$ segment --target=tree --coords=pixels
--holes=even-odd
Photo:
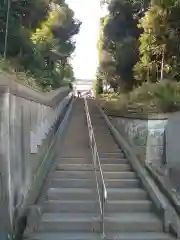
[[[94,92],[95,96],[99,96],[98,95],[103,93],[103,78],[101,74],[101,70],[99,69],[97,69],[96,76],[96,78],[93,83],[94,84],[93,88],[94,86]]]
[[[139,26],[143,31],[139,39],[140,43],[140,60],[134,69],[135,75],[137,80],[142,81],[157,81],[164,78],[170,78],[175,79],[179,81],[180,65],[179,47],[180,42],[179,37],[180,27],[178,17],[180,13],[180,7],[178,1],[166,0],[161,1],[155,0],[151,2],[149,9],[141,20]]]
[[[74,18],[74,13],[65,2],[65,0],[22,0],[24,1],[11,2],[9,27],[8,48],[7,55],[8,59],[19,64],[20,68],[32,75],[37,79],[37,84],[45,87],[50,86],[53,88],[59,87],[64,77],[64,69],[69,57],[75,49],[75,43],[72,39],[73,36],[78,33],[81,24],[78,20]],[[4,48],[4,42],[6,21],[7,1],[0,1],[0,23],[1,27],[0,36],[0,54],[3,54]]]
[[[167,45],[167,41],[165,35],[167,31],[166,29],[167,23],[167,12],[165,8],[164,9],[160,6],[154,5],[150,7],[150,8],[146,13],[144,17],[140,20],[140,27],[144,28],[143,29],[143,32],[140,37],[140,49],[139,47],[141,57],[140,62],[135,68],[135,73],[141,71],[139,72],[143,71],[146,76],[146,80],[156,81],[157,79],[156,72],[157,74],[161,70],[161,77],[162,75],[162,65],[164,65],[164,57]],[[136,75],[137,81],[140,76],[141,75]]]
[[[68,62],[65,66],[65,73],[64,74],[65,78],[67,78],[69,80],[73,81],[74,79],[74,73],[72,65],[69,63]]]
[[[101,29],[100,38],[98,46],[99,50],[99,65],[104,74],[107,82],[116,90],[119,88],[124,91],[131,89],[135,83],[133,76],[133,68],[136,63],[138,59],[138,38],[140,34],[140,30],[137,26],[138,21],[136,17],[134,17],[139,11],[141,6],[131,1],[121,1],[115,0],[108,2],[108,6],[109,14],[101,20]]]

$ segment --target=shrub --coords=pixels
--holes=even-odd
[[[171,112],[175,111],[180,110],[180,83],[172,81],[165,80],[155,83],[145,83],[139,87],[134,89],[130,92],[126,94],[102,94],[100,100],[100,104],[105,108],[112,111],[116,111],[118,113],[124,114],[128,112],[142,113],[146,114],[153,113]]]

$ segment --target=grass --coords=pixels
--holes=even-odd
[[[141,86],[137,88],[126,94],[116,93],[103,94],[98,98],[99,102],[103,108],[112,114],[118,115],[131,114],[143,114],[150,115],[159,113],[163,113],[174,112],[180,110],[180,83],[172,81],[164,80],[157,83],[145,83]]]
[[[0,58],[0,74],[8,76],[15,81],[24,85],[37,91],[42,92],[46,92],[49,90],[47,89],[43,89],[39,84],[38,86],[37,82],[36,78],[31,75],[27,72],[26,72],[18,66],[19,65],[13,64],[8,60],[6,60],[2,58]]]
[[[2,58],[0,58],[0,74],[10,75],[9,76],[10,78],[17,82],[35,90],[41,92],[48,92],[52,90],[51,86],[49,86],[43,87],[40,83],[44,82],[44,78],[42,77],[38,77],[34,76],[29,72],[25,71],[16,61],[11,60],[6,60]],[[69,82],[65,81],[62,81],[60,85],[61,86],[67,86]]]

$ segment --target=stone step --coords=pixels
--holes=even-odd
[[[120,149],[116,150],[118,151],[108,151],[100,153],[102,152],[99,153],[102,154],[106,156],[106,157],[110,157],[107,155],[113,155],[115,158],[117,154],[117,156],[123,154],[124,154],[122,150]]]
[[[49,188],[47,196],[48,200],[70,200],[68,199],[75,200],[96,200],[97,198],[97,196],[96,189],[92,189],[78,188]]]
[[[56,212],[66,213],[64,212],[71,213],[97,213],[100,211],[100,207],[98,202],[96,201],[91,200],[91,201],[88,200],[84,201],[80,200],[76,201],[72,200],[64,200],[60,201],[56,200],[45,201],[43,208],[45,212]]]
[[[103,175],[104,173],[104,178],[107,179],[132,179],[137,178],[135,173],[133,172],[127,171],[123,171],[125,172],[104,172]]]
[[[69,200],[64,200],[60,201],[56,200],[48,200],[50,201],[45,201],[43,208],[44,212],[53,212],[58,213],[56,212],[66,213],[64,212],[71,213],[99,213],[100,211],[100,206],[98,201],[88,200],[84,201],[80,200],[79,201]],[[118,201],[109,201],[109,199],[107,203],[106,201],[105,210],[105,214],[115,212],[115,213],[119,212],[121,213],[125,212],[129,213],[130,212],[147,212],[152,210],[152,204],[150,201],[146,200],[127,201],[127,200],[122,201],[116,200]]]
[[[159,232],[163,231],[163,227],[161,222],[154,214],[150,213],[114,213],[105,217],[105,228],[107,232],[118,232],[116,231],[123,232]]]
[[[96,186],[95,180],[87,179],[59,179],[55,178],[50,181],[50,186],[53,188],[74,188],[72,187],[79,188],[95,188]]]
[[[70,178],[73,179],[71,178],[80,179],[94,179],[94,171],[55,171],[52,173],[52,177],[57,178],[61,178],[59,179],[64,178],[62,179],[66,178]]]
[[[108,140],[109,137],[110,141],[114,140],[113,139],[113,136],[111,134],[107,129],[106,127],[102,128],[100,128],[97,126],[95,127],[93,126],[94,133],[96,138],[98,137],[102,137],[100,136],[104,135],[102,136],[106,135]]]
[[[102,158],[107,158],[120,159],[124,158],[124,153],[116,152],[99,152],[99,157]]]
[[[72,144],[69,140],[68,142],[68,146],[64,146],[62,150],[62,155],[63,156],[59,155],[59,158],[69,158],[67,157],[71,156],[75,158],[82,158],[80,159],[87,157],[87,158],[91,156],[91,152],[88,152],[87,154],[87,149],[82,149],[84,148],[78,149],[78,147],[76,143],[75,145],[73,141]],[[90,143],[87,142],[86,148],[88,148],[88,144]]]
[[[109,131],[106,125],[102,125],[99,121],[99,125],[97,121],[93,121],[92,119],[92,125],[95,132],[98,131],[102,131],[108,133]]]
[[[39,227],[39,231],[46,232],[58,232],[56,231],[65,232],[99,232],[100,230],[100,216],[93,214],[68,213],[44,213],[42,217]]]
[[[66,164],[58,163],[56,166],[56,170],[61,171],[93,171],[94,169],[94,168],[93,164]]]
[[[96,233],[56,233],[58,232],[54,233],[47,232],[45,233],[39,233],[30,235],[28,239],[26,240],[102,240],[100,234]],[[173,240],[174,238],[168,234],[163,233],[159,232],[142,232],[138,233],[136,232],[126,233],[123,232],[119,233],[107,233],[106,238],[106,240],[152,240]]]
[[[98,130],[94,132],[95,137],[97,141],[97,143],[103,142],[108,144],[108,143],[112,145],[117,147],[117,148],[121,150],[121,149],[118,144],[114,141],[114,139],[112,135],[110,135],[110,133],[102,131],[98,131]]]
[[[102,129],[103,130],[104,128],[105,132],[109,132],[110,134],[110,131],[107,125],[104,120],[105,119],[100,120],[102,119],[94,119],[94,117],[92,117],[92,123],[93,127],[101,130]]]
[[[113,240],[111,239],[118,240],[173,240],[174,238],[168,234],[160,232],[142,232],[136,233],[138,232],[133,232],[129,233],[121,232],[122,233],[117,233],[107,234],[106,239],[109,240]],[[57,239],[52,239],[55,240]]]
[[[112,143],[113,137],[109,131],[105,128],[101,128],[97,127],[95,129],[94,125],[93,128],[96,140],[98,137],[104,136],[108,136],[107,137],[108,140],[109,138]],[[106,138],[103,139],[106,140]]]
[[[147,200],[119,200],[113,201],[109,200],[106,202],[105,209],[105,214],[108,213],[114,213],[112,212],[119,213],[117,212],[121,213],[142,212],[148,212],[152,210],[152,205],[151,201]]]
[[[121,149],[120,149],[118,145],[116,145],[112,139],[111,141],[107,139],[98,140],[100,139],[96,138],[96,135],[95,137],[98,149],[99,149],[100,151],[101,147],[105,147],[107,148],[106,151],[108,152],[112,152],[114,151],[119,153],[123,153]]]
[[[140,181],[137,179],[105,179],[105,184],[107,188],[131,188],[135,187],[133,188],[138,188],[140,185]]]
[[[61,157],[55,161],[58,163],[65,164],[92,164],[92,157],[88,159],[89,158],[83,158],[67,157]]]
[[[105,124],[105,121],[103,117],[100,117],[102,116],[98,113],[100,112],[96,112],[96,115],[95,113],[90,111],[91,115],[93,121],[101,121],[101,125],[102,124],[106,126],[107,129],[107,126]]]
[[[56,166],[56,170],[61,171],[94,171],[94,165],[92,164],[66,164],[58,163]],[[125,171],[131,171],[131,167],[130,164],[102,164],[102,170],[105,171],[120,171],[118,172]],[[98,165],[97,168],[98,170]]]
[[[67,153],[67,155],[63,154],[65,156],[63,157],[60,156],[57,158],[58,162],[57,160],[58,164],[60,162],[59,160],[64,158],[65,160],[66,158],[69,159],[69,155],[73,156],[73,158],[74,158],[78,159],[76,158],[82,159],[86,157],[87,154],[87,159],[86,161],[91,158],[89,158],[86,149],[85,151],[81,150],[83,151],[79,150],[78,152],[77,147],[78,146],[76,146],[69,144],[69,148],[68,146],[66,150],[65,148],[61,150],[65,153]],[[91,156],[92,158],[92,153]],[[90,163],[92,162],[87,162]]]
[[[85,214],[75,213],[44,213],[41,220],[39,227],[39,231],[48,232],[53,232],[60,231],[67,232],[65,231],[72,232],[96,232],[100,231],[100,216],[94,214],[90,214],[86,213]],[[118,214],[112,213],[105,217],[105,228],[107,232],[117,231],[121,232],[158,232],[163,231],[163,227],[161,222],[154,214],[148,213],[122,213]]]
[[[103,164],[129,164],[131,166],[127,159],[112,159],[102,158],[104,159],[100,158],[100,163]]]
[[[51,178],[67,179],[65,178],[72,179],[94,179],[94,171],[54,171],[51,176],[53,177]],[[137,178],[135,173],[130,171],[114,172],[107,171],[103,173],[105,179],[132,179]]]
[[[96,127],[96,125],[99,126],[99,125],[105,128],[107,128],[105,129],[109,131],[108,127],[104,119],[105,118],[101,118],[100,115],[95,116],[94,113],[95,112],[90,112],[92,124],[93,126],[93,123]]]
[[[146,200],[148,197],[147,192],[140,188],[108,188],[107,191],[107,196],[109,200]]]
[[[102,164],[125,164],[129,163],[127,159],[125,158],[120,159],[106,158],[100,158],[101,165]]]
[[[109,140],[109,142],[114,144],[114,145],[118,146],[118,144],[114,141],[114,137],[109,133],[107,131],[103,132],[104,131],[98,131],[98,129],[95,133],[94,131],[95,137],[99,143],[101,140],[101,142],[104,141],[108,142]]]
[[[132,170],[130,164],[102,164],[102,168],[103,172],[118,172],[116,171],[121,172],[130,171]]]
[[[102,136],[113,139],[113,137],[110,132],[104,131],[102,131],[102,135],[101,133],[100,138]]]
[[[101,137],[101,135],[98,135],[96,131],[95,136],[95,138],[98,146],[100,147],[102,145],[109,147],[112,147],[116,149],[116,152],[122,152],[122,150],[115,142],[113,138],[114,137],[108,137],[110,138],[106,137]]]
[[[95,180],[85,179],[65,179],[53,178],[55,179],[51,179],[50,184],[49,182],[50,187],[55,188],[65,188],[74,188],[72,187],[79,188],[96,188],[96,184]],[[131,188],[135,187],[136,188],[140,186],[140,181],[137,179],[106,179],[105,182],[106,187],[109,188]]]
[[[105,144],[101,143],[99,146],[97,143],[97,148],[99,153],[101,154],[101,152],[107,152],[105,151],[117,153],[118,152],[118,148],[117,148],[113,146],[109,146]],[[120,156],[122,157],[125,155],[121,152],[119,152]]]
[[[58,232],[60,233],[54,232],[56,233],[47,232],[45,233],[39,233],[30,235],[28,239],[26,240],[102,240],[102,239],[99,233],[91,233],[93,232],[87,233],[89,232],[84,233],[78,232],[80,233],[62,232],[64,233]],[[159,240],[158,238],[157,240]]]
[[[114,146],[106,145],[108,144],[103,144],[103,141],[101,144],[97,144],[97,148],[99,153],[102,154],[100,153],[104,153],[108,152],[106,153],[110,153],[119,154],[122,158],[124,155],[124,153],[120,150]]]
[[[120,150],[122,150],[119,146],[114,140],[114,139],[111,135],[102,133],[103,134],[96,134],[95,132],[95,136],[97,143],[104,142],[108,144],[109,143],[114,146],[115,146]]]

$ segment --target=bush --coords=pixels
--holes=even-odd
[[[163,83],[157,83],[157,87],[155,90],[154,94],[155,104],[164,112],[171,112],[176,111],[180,109],[180,83],[174,82],[166,81]]]
[[[123,114],[131,112],[138,113],[148,114],[153,113],[160,113],[171,112],[175,111],[180,110],[180,83],[172,81],[164,80],[157,83],[145,83],[141,86],[137,88],[126,94],[107,94],[101,95],[100,99],[100,103],[105,109],[113,111],[117,113]]]
[[[47,80],[43,76],[42,80],[38,75],[34,75],[30,72],[27,71],[13,59],[11,60],[5,60],[5,59],[0,57],[0,73],[4,74],[4,73],[8,74],[11,79],[15,79],[13,80],[16,81],[22,84],[35,90],[43,92],[46,91],[50,91],[51,89],[49,85],[43,85],[42,83]]]
[[[94,94],[96,97],[103,93],[103,86],[101,78],[99,81],[99,79],[95,79],[93,83],[93,90]]]

